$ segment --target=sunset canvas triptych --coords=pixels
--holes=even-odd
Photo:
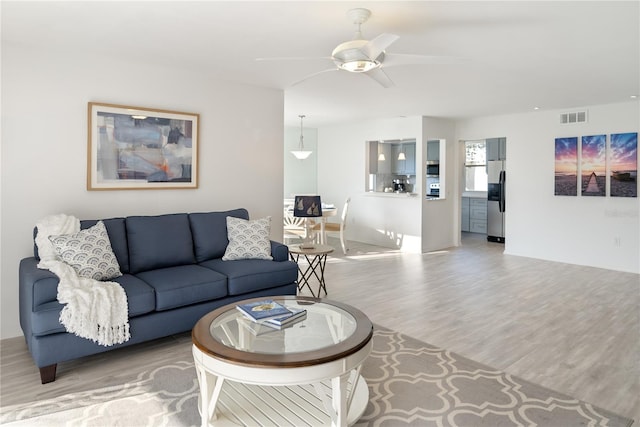
[[[603,134],[578,137],[555,138],[555,195],[568,196],[575,196],[579,194],[586,197],[594,196],[629,197],[637,197],[637,166],[638,160],[637,141],[638,133],[610,134],[607,148],[607,136]],[[610,167],[607,170],[607,161]],[[610,176],[607,180],[607,171]]]

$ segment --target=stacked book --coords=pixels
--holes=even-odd
[[[297,322],[306,318],[306,309],[289,308],[279,303],[272,300],[264,300],[255,302],[237,305],[236,308],[252,321],[276,329],[281,329],[292,325]]]

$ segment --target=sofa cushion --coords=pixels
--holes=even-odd
[[[113,252],[106,229],[103,222],[99,221],[96,225],[73,234],[50,236],[48,237],[56,253],[60,259],[71,266],[79,276],[99,280],[109,280],[121,276],[118,262]]]
[[[125,222],[124,218],[119,217],[101,220],[104,224],[108,234],[112,249],[117,259],[122,273],[129,273],[128,247],[127,240]],[[82,220],[80,224],[82,229],[86,229],[95,225],[99,220]]]
[[[297,265],[291,261],[285,261],[279,262],[264,260],[251,259],[247,260],[227,261],[220,259],[216,259],[202,262],[201,266],[209,268],[225,275],[228,281],[227,285],[229,295],[240,295],[246,293],[292,283],[297,280]]]
[[[205,301],[213,300],[227,296],[227,278],[221,273],[196,265],[184,265],[143,272],[136,275],[154,288],[156,297],[156,310],[161,311]]]
[[[145,271],[195,263],[191,231],[187,214],[170,214],[157,216],[132,216],[126,218],[126,224],[129,253],[130,272],[134,274]]]
[[[127,296],[128,312],[129,318],[134,317],[151,312],[155,310],[155,290],[145,282],[135,276],[129,274],[125,274],[111,281],[120,283]]]
[[[227,234],[229,242],[222,259],[226,261],[248,259],[255,259],[272,260],[271,251],[271,245],[269,237],[270,233],[271,216],[255,220],[247,220],[231,217],[227,217]]]
[[[226,217],[242,218],[248,221],[249,217],[247,209],[236,209],[222,212],[198,213],[193,213],[189,214],[189,219],[193,236],[196,260],[199,263],[210,259],[221,258],[224,254],[228,244],[227,233],[227,226]]]
[[[127,296],[129,317],[134,317],[154,311],[155,305],[155,290],[143,281],[129,274],[125,274],[112,281],[119,283],[123,288]],[[50,300],[44,301],[41,297],[35,306],[31,314],[32,318],[32,328],[34,335],[39,336],[66,331],[65,327],[59,322],[59,318],[63,305],[56,300],[55,293],[49,293]],[[55,283],[59,282],[56,276]]]

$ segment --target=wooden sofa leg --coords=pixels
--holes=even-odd
[[[44,367],[38,368],[40,369],[41,383],[44,384],[52,382],[56,381],[55,380],[57,364],[53,364]]]

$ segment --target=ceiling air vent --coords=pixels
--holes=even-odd
[[[579,111],[563,113],[560,114],[560,123],[563,124],[584,123],[587,122],[587,111],[585,110],[583,111]]]

